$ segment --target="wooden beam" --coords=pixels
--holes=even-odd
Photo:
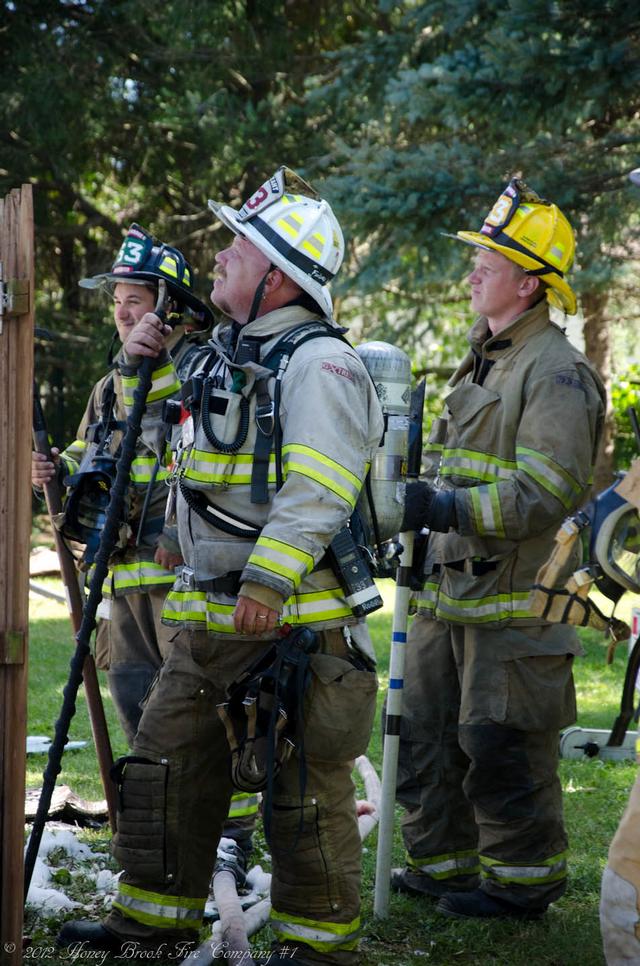
[[[34,239],[32,190],[30,185],[23,185],[0,200],[0,259],[6,292],[12,279],[28,283],[28,298],[3,308],[0,338],[0,848],[2,855],[0,878],[0,962],[5,966],[19,966],[22,961],[24,817],[26,752],[28,606],[29,555],[31,524],[31,488],[30,481],[34,319]],[[26,286],[13,286],[17,292]]]

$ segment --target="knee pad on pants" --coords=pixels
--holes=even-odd
[[[169,787],[170,765],[167,759],[154,760],[139,756],[132,755],[119,758],[113,766],[112,773],[118,791],[118,811],[117,830],[113,842],[113,854],[128,873],[144,880],[156,882],[171,882],[175,877],[175,855],[169,845],[168,825],[169,811]]]
[[[533,805],[531,797],[534,787],[526,744],[526,734],[515,729],[491,723],[460,726],[460,745],[472,761],[463,784],[465,793],[472,803],[499,820],[509,820],[531,817]]]

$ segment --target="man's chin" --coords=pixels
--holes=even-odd
[[[210,295],[210,301],[216,310],[222,313],[232,320],[234,317],[228,303],[223,299],[218,299],[213,289]]]

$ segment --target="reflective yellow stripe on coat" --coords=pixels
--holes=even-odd
[[[175,574],[152,561],[139,560],[120,564],[116,564],[111,567],[111,572],[113,580],[113,588],[116,594],[120,592],[130,592],[136,590],[144,590],[156,587],[171,587],[175,581]]]
[[[147,399],[148,404],[171,396],[180,389],[180,383],[177,377],[173,363],[169,362],[155,370],[152,375],[152,384]],[[122,375],[123,397],[124,405],[130,408],[133,404],[134,393],[139,381],[138,374]]]
[[[291,545],[279,540],[260,535],[249,558],[249,563],[290,580],[295,588],[299,585],[302,579],[310,573],[314,566],[314,560],[312,555]]]
[[[477,623],[492,622],[518,618],[525,619],[533,616],[528,608],[529,592],[515,592],[511,594],[495,594],[480,598],[464,599],[455,599],[439,590],[435,612],[437,617],[443,620],[464,623]]]
[[[490,455],[486,453],[469,449],[440,447],[442,452],[442,463],[440,469],[441,476],[446,477],[456,476],[476,480],[480,482],[497,482],[509,479],[517,469],[517,462]]]
[[[334,460],[315,449],[306,445],[296,444],[290,444],[283,447],[282,451],[283,461],[283,469],[286,474],[294,472],[312,479],[340,497],[353,509],[357,500],[363,482],[352,473]]]
[[[259,813],[258,812],[260,797],[258,794],[254,795],[247,795],[247,793],[240,792],[232,795],[231,801],[227,818],[231,820]]]
[[[233,614],[236,603],[226,604],[202,591],[172,591],[168,593],[162,615],[162,621],[166,624],[178,624],[182,626],[206,630],[216,634],[236,633],[233,624]],[[280,618],[281,622],[296,625],[332,620],[350,616],[352,612],[345,600],[341,589],[336,587],[320,591],[294,595],[286,601]]]
[[[229,454],[213,453],[193,447],[183,459],[181,470],[185,479],[202,484],[238,486],[247,486],[251,485],[253,462],[253,454]],[[268,483],[276,485],[275,458],[271,453],[269,464],[268,477]]]

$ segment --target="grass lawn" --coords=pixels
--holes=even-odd
[[[570,838],[570,887],[564,898],[554,905],[542,921],[533,923],[471,922],[442,919],[427,901],[392,895],[388,919],[375,921],[372,914],[376,843],[375,831],[366,841],[364,858],[362,966],[409,966],[471,964],[478,966],[591,966],[604,963],[598,925],[599,885],[609,843],[620,818],[637,769],[634,762],[561,761],[561,775],[565,796],[565,809]],[[28,734],[53,736],[53,726],[59,711],[72,648],[72,638],[64,607],[46,599],[31,597],[31,625]],[[597,728],[610,728],[617,712],[626,662],[626,647],[621,645],[612,666],[605,666],[606,649],[600,634],[586,630],[580,633],[587,655],[576,662],[579,724]],[[70,785],[77,794],[90,799],[103,798],[84,697],[80,695],[70,733],[71,740],[88,740],[87,748],[66,754],[59,782]],[[387,681],[393,588],[385,587],[387,606],[370,620],[379,660],[381,706]],[[118,726],[105,681],[100,684],[110,726],[114,756],[126,753],[126,744]],[[28,756],[28,786],[39,787],[46,756]],[[379,717],[369,747],[369,756],[380,773],[382,767]],[[36,941],[50,944],[59,923],[51,922],[34,929]],[[403,864],[398,808],[393,864]],[[103,852],[108,833],[86,833],[86,841],[95,841]],[[630,597],[626,605],[627,613],[634,601]],[[91,897],[87,895],[87,909],[91,908]]]

